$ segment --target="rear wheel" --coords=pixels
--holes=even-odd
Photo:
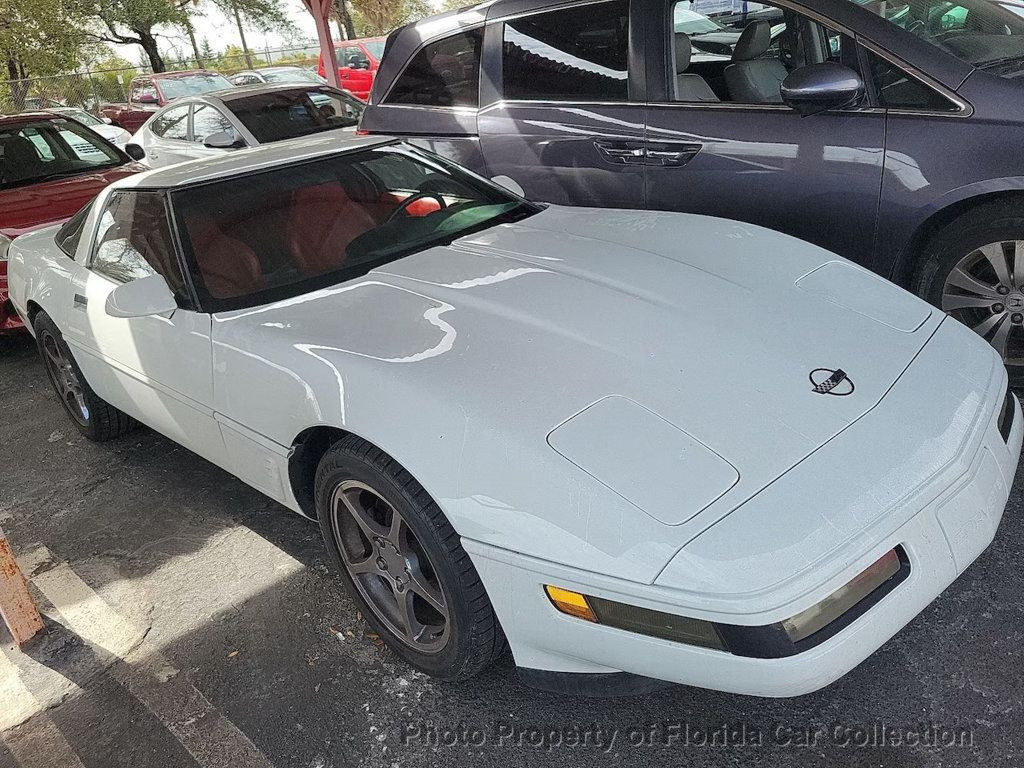
[[[1024,377],[1024,217],[1020,206],[1007,202],[996,202],[977,207],[961,215],[933,235],[926,244],[916,286],[919,295],[971,328],[988,341],[1004,359],[1011,376],[1018,380]]]
[[[347,436],[331,447],[320,462],[315,483],[317,512],[326,544],[350,592],[369,623],[397,654],[419,670],[446,680],[463,680],[483,670],[505,650],[505,640],[484,588],[458,536],[437,505],[411,475],[385,453],[354,436]]]
[[[46,312],[39,312],[32,322],[40,353],[49,379],[65,410],[78,430],[90,440],[105,441],[120,437],[133,429],[138,424],[133,419],[100,398],[87,383],[60,332]]]

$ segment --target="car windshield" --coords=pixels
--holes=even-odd
[[[289,69],[263,70],[261,72],[267,82],[282,83],[321,83],[322,81],[315,73],[297,68],[287,68]]]
[[[197,73],[158,79],[158,83],[165,99],[170,100],[185,96],[202,94],[212,91],[233,88],[232,83],[223,76],[215,73]]]
[[[385,41],[381,40],[373,40],[371,41],[365,41],[364,46],[375,59],[379,60],[382,58],[385,46]]]
[[[88,126],[92,126],[103,125],[102,121],[84,110],[76,109],[61,109],[56,111],[60,114],[70,117]]]
[[[253,174],[207,183],[173,193],[172,202],[203,306],[209,311],[245,308],[291,297],[358,277],[381,265],[500,223],[517,221],[535,213],[539,208],[440,159],[404,144],[392,144],[334,155]]]
[[[257,94],[229,100],[227,106],[260,143],[264,143],[303,136],[324,131],[353,127],[357,125],[365,105],[357,99],[327,86],[320,86]]]
[[[1017,77],[1024,74],[1024,0],[912,0],[908,2],[897,0],[853,0],[898,26],[972,65],[1005,77]]]
[[[115,167],[125,163],[126,159],[89,129],[74,121],[58,118],[0,128],[0,190],[74,176],[99,169]]]

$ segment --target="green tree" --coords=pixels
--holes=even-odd
[[[29,77],[54,74],[74,66],[87,44],[83,29],[85,21],[81,0],[0,0],[0,56],[5,66],[10,92],[7,96],[16,110],[24,109],[28,83],[24,81]]]
[[[96,39],[111,43],[136,45],[141,47],[154,73],[167,70],[164,57],[159,48],[157,28],[161,26],[183,26],[187,19],[186,10],[193,0],[94,0],[93,14],[95,26],[94,35]]]
[[[358,36],[372,36],[385,34],[398,27],[429,15],[433,13],[433,7],[425,0],[352,0],[354,22]]]

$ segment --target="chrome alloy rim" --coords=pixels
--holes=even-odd
[[[74,367],[52,334],[44,332],[42,340],[46,370],[54,387],[73,418],[85,427],[88,423],[89,417],[89,409],[86,403],[81,384]]]
[[[449,610],[433,566],[415,535],[399,512],[369,485],[353,480],[341,482],[333,493],[330,511],[333,534],[346,569],[363,598],[380,621],[404,644],[422,653],[438,653],[447,644],[449,633]]]
[[[1024,240],[1007,240],[988,244],[972,251],[960,260],[946,278],[942,295],[942,309],[971,328],[989,342],[1003,358],[1007,365],[1024,365]]]

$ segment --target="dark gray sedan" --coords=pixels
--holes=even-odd
[[[568,3],[549,0],[497,0],[404,27],[391,35],[361,127],[368,131],[408,136],[489,176],[510,176],[532,199],[557,203],[677,210],[717,215],[778,229],[838,252],[913,290],[974,328],[1002,353],[1008,364],[1024,372],[1024,3],[1018,0],[775,0],[768,4],[726,0],[606,0]]]

